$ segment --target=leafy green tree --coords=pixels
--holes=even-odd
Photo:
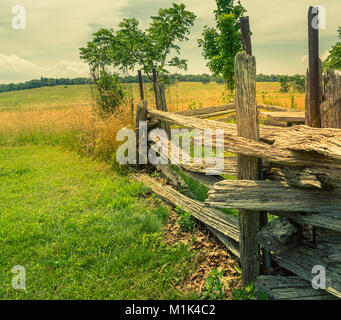
[[[302,75],[297,74],[289,78],[291,78],[291,87],[296,91],[301,93],[305,91],[305,85],[306,77]]]
[[[203,74],[201,77],[201,82],[204,84],[208,84],[211,80],[210,76],[207,74]]]
[[[160,9],[157,16],[152,16],[150,26],[145,30],[139,29],[139,21],[134,18],[125,18],[118,26],[118,30],[110,29],[102,29],[95,33],[92,41],[87,44],[87,47],[80,48],[80,57],[89,64],[92,70],[103,70],[116,69],[125,71],[140,68],[152,79],[152,71],[154,67],[160,77],[165,77],[169,74],[165,67],[173,66],[187,71],[187,61],[179,57],[180,53],[180,47],[175,43],[186,41],[196,17],[192,12],[187,11],[184,4],[173,4],[172,7],[165,9]]]
[[[333,46],[330,52],[330,54],[323,63],[323,68],[326,69],[328,68],[333,69],[341,70],[341,27],[339,27],[338,30],[338,37],[340,41],[337,42],[335,46]]]
[[[216,28],[205,26],[202,35],[203,39],[198,40],[199,46],[203,48],[203,56],[208,61],[207,65],[211,71],[216,76],[221,76],[226,82],[229,89],[233,91],[234,85],[234,58],[237,53],[242,50],[242,44],[239,20],[247,10],[245,9],[238,0],[236,4],[234,0],[216,0],[217,8],[215,11]]]
[[[290,88],[290,80],[289,76],[280,76],[278,80],[279,80],[281,86],[280,91],[283,92],[288,92]]]

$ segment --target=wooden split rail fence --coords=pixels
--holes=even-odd
[[[242,52],[235,57],[235,68],[236,90],[235,103],[174,113],[167,112],[166,102],[161,87],[155,87],[157,106],[156,110],[149,107],[143,100],[137,110],[137,131],[140,120],[147,121],[149,148],[165,162],[156,166],[168,180],[168,186],[145,174],[138,174],[138,180],[147,183],[158,196],[167,202],[190,213],[207,227],[241,261],[243,284],[255,283],[257,288],[266,290],[271,299],[341,299],[341,75],[328,70],[324,76],[324,93],[323,100],[311,92],[314,78],[310,72],[307,88],[306,112],[286,110],[278,106],[256,105],[256,62],[250,53]],[[224,170],[214,176],[204,174],[213,167],[211,159],[202,159],[198,161],[171,139],[170,125],[188,129],[197,129],[195,135],[206,130],[212,130],[214,143],[237,156],[224,157]],[[203,202],[193,200],[179,171],[207,186],[209,190],[207,199]],[[318,290],[312,288],[312,279],[317,275],[312,272],[315,267],[325,267],[325,285]],[[239,210],[239,217],[228,215],[222,211],[226,208]],[[322,100],[318,115],[316,109],[317,102],[311,103],[314,97]],[[234,113],[237,124],[224,122]],[[260,125],[259,116],[267,117],[268,121],[261,123],[277,125]],[[225,180],[224,175],[236,176],[238,180]],[[167,134],[163,135],[153,128],[164,128]],[[266,214],[270,214],[274,219],[268,223]],[[216,134],[216,130],[224,130],[224,136]],[[207,142],[194,139],[202,147]],[[279,267],[282,276],[275,274]],[[177,166],[177,170],[173,170],[169,164]],[[225,121],[216,117],[226,116]],[[301,125],[305,121],[312,126]]]
[[[256,216],[265,211],[281,218],[274,220],[277,224],[272,232],[268,230],[274,222],[270,223],[257,232],[256,236],[261,247],[271,253],[272,262],[296,276],[288,277],[259,276],[256,283],[259,287],[266,289],[273,298],[328,299],[341,296],[341,129],[329,128],[314,128],[302,125],[286,127],[259,126],[259,141],[242,137],[237,134],[237,125],[213,120],[208,120],[203,116],[234,109],[235,104],[176,113],[171,113],[150,108],[144,103],[139,108],[149,122],[159,122],[191,129],[208,130],[224,129],[224,139],[216,142],[224,145],[225,150],[247,158],[263,159],[262,168],[265,180],[226,180],[219,176],[206,176],[205,171],[213,165],[209,163],[197,163],[176,144],[152,131],[149,132],[149,139],[157,143],[150,146],[171,162],[175,153],[182,161],[176,165],[186,174],[211,188],[205,203],[192,199],[181,192],[181,178],[166,165],[157,168],[165,174],[172,186],[164,185],[143,174],[138,178],[150,185],[153,191],[165,201],[190,213],[206,225],[226,246],[231,252],[241,258],[240,245],[241,233],[238,218],[225,214],[220,209],[227,208],[250,211]],[[326,293],[312,289],[311,281],[314,276],[312,268],[318,265],[326,267]],[[223,174],[237,176],[239,162],[236,157],[224,158],[224,167]],[[333,98],[329,96],[329,106],[335,111],[335,101],[339,101],[340,90]],[[306,226],[312,226],[319,229],[313,238]],[[336,111],[341,115],[341,106],[338,102]],[[280,290],[286,283],[286,291]],[[247,239],[249,234],[244,235]]]

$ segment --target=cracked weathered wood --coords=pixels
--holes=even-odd
[[[239,243],[226,236],[220,232],[206,225],[205,225],[210,232],[219,240],[225,245],[227,249],[237,257],[240,258]]]
[[[187,171],[204,174],[206,173],[208,168],[212,168],[214,165],[210,163],[210,159],[206,159],[208,163],[200,164],[193,163],[187,164],[181,164],[181,167]],[[226,157],[228,158],[224,158],[224,169],[222,173],[223,174],[227,175],[236,176],[237,174],[237,158],[235,157]]]
[[[218,106],[213,106],[197,109],[182,111],[174,113],[178,115],[189,116],[198,116],[215,113],[218,112],[227,112],[235,109],[235,104],[233,103],[230,104]]]
[[[297,224],[306,225],[310,225],[321,228],[325,228],[331,230],[338,231],[336,232],[341,232],[341,219],[338,214],[328,213],[307,213],[287,212],[283,211],[277,212],[272,211],[271,214],[282,217],[286,218],[292,222]]]
[[[210,206],[219,208],[248,209],[273,211],[296,212],[304,212],[329,213],[334,214],[341,219],[341,193],[325,190],[289,187],[285,182],[269,181],[259,181],[243,180],[233,181],[225,180],[214,185],[210,190],[208,194],[209,196],[206,202]]]
[[[290,185],[299,187],[304,188],[313,188],[333,190],[341,193],[341,170],[332,168],[304,167],[295,167],[281,166],[277,167],[273,166],[269,171],[268,169],[267,178],[274,181],[284,181]]]
[[[305,122],[305,116],[304,111],[300,112],[291,112],[293,111],[287,112],[265,112],[263,111],[258,114],[270,120],[278,121],[282,121],[292,123],[299,123],[304,124]]]
[[[314,290],[309,282],[296,276],[281,277],[279,276],[259,276],[255,284],[256,289],[260,292],[263,290],[267,293],[268,297],[272,300],[338,300],[338,298],[322,290]]]
[[[192,158],[182,149],[171,141],[162,136],[158,136],[154,130],[149,133],[149,139],[153,141],[157,141],[162,157],[169,162],[182,168],[185,170],[192,172],[206,174],[208,171],[208,169],[213,169],[215,165],[214,163],[215,159],[213,158],[201,159],[203,163],[195,163],[193,158]],[[237,161],[236,157],[229,157],[224,159],[224,168],[221,174],[231,175],[235,176],[237,172]],[[156,151],[156,146],[152,144],[151,148],[154,148]],[[179,161],[177,162],[171,160],[179,159]],[[168,154],[166,154],[166,150],[168,150]]]
[[[264,121],[264,125],[276,126],[281,127],[288,127],[288,124],[285,122],[278,121],[272,120],[264,120],[263,123]]]
[[[340,198],[340,193],[334,194],[327,190],[294,188],[289,187],[284,183],[277,182],[231,181],[226,180],[215,185],[209,192],[209,196],[206,201],[209,205],[220,208],[231,208],[235,209],[242,208],[255,209],[271,211],[272,214],[287,218],[291,221],[299,224],[308,225],[312,225],[336,231],[341,232],[341,213],[338,208],[341,203]]]
[[[283,247],[293,243],[297,243],[300,238],[297,227],[288,220],[284,218],[278,218],[264,226],[257,236],[258,242],[260,243],[261,247],[267,250],[272,250],[273,252],[277,252],[283,248]]]
[[[324,100],[321,106],[321,121],[322,127],[327,128],[341,128],[341,75],[333,71],[327,70],[324,79]]]
[[[202,108],[183,111],[176,112],[175,114],[186,116],[202,116],[207,114],[211,114],[219,112],[225,112],[229,113],[231,111],[235,110],[235,104],[234,102],[226,105],[216,106],[211,106]],[[282,107],[264,104],[259,104],[261,105],[257,105],[257,109],[262,110],[272,111],[285,112],[300,112],[300,110],[296,110],[284,108]]]
[[[145,132],[143,131],[140,132],[140,122],[144,122],[147,121],[147,102],[145,101],[141,101],[141,103],[137,106],[136,117],[136,135],[137,139],[136,148],[136,157],[137,161],[136,163],[137,169],[141,169],[140,158],[140,157],[143,153],[142,149],[143,149],[144,145],[140,145],[140,139],[141,137],[141,141],[146,141],[147,137],[145,136]]]
[[[195,218],[237,242],[239,242],[239,231],[238,220],[235,216],[228,215],[219,210],[205,207],[205,204],[199,201],[187,197],[170,186],[163,185],[156,180],[146,175],[138,175],[136,178],[137,181],[146,183],[158,197],[175,207],[179,207],[185,211],[191,213]]]
[[[226,150],[238,154],[266,159],[271,162],[293,166],[301,166],[330,167],[341,168],[341,129],[324,129],[312,128],[305,126],[297,126],[280,129],[276,127],[265,126],[260,128],[261,134],[261,141],[267,141],[267,143],[255,141],[245,138],[236,136],[236,126],[232,124],[216,121],[178,115],[162,112],[148,108],[148,113],[160,119],[182,125],[188,128],[197,128],[202,130],[209,129],[225,129],[225,140],[218,143],[224,143]]]
[[[285,112],[301,112],[301,110],[295,109],[290,109],[277,106],[265,104],[261,104],[257,106],[257,109],[262,110],[272,111]]]
[[[157,170],[161,171],[165,178],[178,190],[179,190],[183,191],[188,189],[188,186],[180,175],[173,170],[172,170],[171,166],[167,165],[160,164],[156,166]]]
[[[216,112],[212,113],[204,114],[196,116],[195,117],[202,119],[215,117],[223,115],[228,115],[233,114],[235,113],[235,109],[231,109],[233,110],[225,111]]]
[[[272,255],[272,258],[282,267],[288,270],[307,281],[311,283],[311,282],[315,275],[312,272],[312,268],[319,265],[326,268],[326,291],[335,296],[341,299],[341,268],[340,261],[332,263],[331,264],[328,251],[324,248],[316,248],[314,249],[303,245],[292,248],[291,247],[281,253]]]
[[[308,139],[317,143],[322,147],[326,143],[325,147],[326,149],[334,143],[340,144],[341,138],[341,129],[329,128],[314,128],[302,125],[285,128],[280,128],[272,126],[260,126],[260,140],[268,144],[275,144],[280,145],[285,142],[288,145],[296,141],[297,138]],[[168,113],[153,109],[148,108],[148,112],[151,117],[169,122],[175,124],[183,126],[187,128],[203,130],[209,129],[213,130],[220,129],[224,129],[226,135],[237,135],[236,125],[231,123],[226,123],[219,121],[195,118],[172,113]],[[303,148],[298,150],[305,151]]]
[[[259,140],[259,131],[257,115],[256,94],[256,59],[245,52],[241,52],[236,55],[234,64],[235,76],[235,100],[236,106],[237,136],[257,141]],[[260,248],[257,239],[257,234],[261,228],[261,220],[260,213],[250,210],[239,209],[240,243],[240,259],[242,271],[242,279],[244,286],[248,285],[256,279],[259,274],[261,261],[260,256]],[[240,180],[259,180],[260,176],[259,159],[239,154],[237,158],[237,178]],[[228,195],[226,194],[226,199],[228,202]]]

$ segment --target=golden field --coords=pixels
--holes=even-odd
[[[77,107],[90,106],[92,105],[91,93],[90,86],[86,85],[74,86],[67,86],[47,87],[35,89],[0,93],[0,111],[33,111],[49,109],[64,109]],[[169,111],[176,111],[185,110],[189,108],[198,108],[213,105],[220,105],[231,99],[231,94],[226,90],[224,85],[211,82],[205,85],[201,83],[189,82],[181,82],[166,88],[166,98]],[[298,109],[304,109],[304,93],[291,92],[285,93],[280,92],[280,83],[260,82],[257,85],[257,99],[258,103],[273,104],[288,108],[292,107],[292,98]],[[129,97],[133,97],[135,106],[140,101],[138,84],[126,84],[127,93]],[[144,84],[145,97],[150,105],[154,105],[154,97],[151,84]]]
[[[0,93],[0,145],[46,144],[51,145],[62,145],[83,151],[90,155],[103,157],[110,161],[118,145],[116,138],[117,131],[123,127],[134,127],[135,121],[129,104],[122,108],[122,113],[118,116],[112,116],[106,119],[101,118],[94,110],[95,105],[92,100],[90,86],[85,85],[81,86],[62,86],[42,88],[28,90]],[[234,96],[226,92],[224,85],[213,83],[205,84],[189,83],[178,83],[166,88],[166,98],[169,111],[173,112],[190,109],[223,104],[231,101]],[[258,103],[272,104],[288,108],[293,107],[300,109],[304,109],[304,93],[281,93],[279,83],[257,83],[257,97]],[[133,97],[135,107],[140,102],[138,84],[127,84],[126,86],[129,97]],[[145,96],[150,106],[154,106],[154,97],[151,88],[151,84],[145,84]]]
[[[201,83],[181,82],[166,88],[166,97],[168,109],[169,111],[174,112],[186,110],[190,108],[200,108],[215,105],[221,105],[230,101],[233,100],[233,96],[226,89],[225,84],[210,83],[205,85]],[[298,109],[304,109],[305,101],[305,93],[290,92],[286,93],[280,92],[280,83],[260,82],[257,85],[257,102],[260,103],[275,105],[286,108],[290,108],[294,107]],[[152,105],[154,104],[153,92],[151,90],[151,84],[145,84],[145,95],[148,102]],[[129,88],[129,92],[133,92],[134,102],[139,101],[139,90],[137,84],[130,84],[126,86]]]

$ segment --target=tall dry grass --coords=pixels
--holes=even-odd
[[[82,152],[94,157],[98,157],[111,161],[118,146],[116,139],[117,132],[123,127],[129,127],[133,128],[134,122],[132,115],[128,112],[128,108],[122,108],[121,112],[106,118],[101,117],[95,112],[91,106],[71,107],[73,108],[28,111],[10,112],[0,112],[0,144],[4,146],[7,145],[21,145],[36,144],[61,145]]]
[[[168,110],[172,112],[182,111],[190,109],[195,109],[215,105],[221,105],[229,102],[234,99],[234,94],[229,92],[224,84],[219,84],[212,82],[205,84],[198,82],[180,82],[166,87],[166,98]],[[257,82],[257,102],[262,103],[276,105],[286,108],[293,108],[292,95],[294,98],[294,103],[297,109],[304,109],[305,103],[305,93],[289,92],[286,93],[280,92],[280,83]],[[144,85],[145,96],[149,106],[153,107],[155,103],[154,93],[151,89],[152,85],[148,83]],[[135,102],[140,101],[139,89],[138,84],[126,84],[127,92],[132,92],[132,96]]]
[[[70,100],[58,99],[58,87],[55,93],[51,88],[45,106],[42,94],[46,91],[34,91],[35,95],[20,98],[15,97],[14,102],[20,102],[20,106],[0,110],[0,145],[20,145],[37,144],[60,145],[79,151],[94,157],[99,157],[111,161],[119,145],[116,141],[116,134],[123,127],[133,128],[136,122],[131,114],[131,105],[122,106],[119,115],[103,118],[95,111],[97,108],[92,101],[89,95],[84,95],[88,90],[80,90],[80,94],[73,99],[74,90],[69,94],[65,93],[68,88],[63,88],[64,95],[69,97]],[[200,108],[211,105],[219,105],[224,103],[226,90],[224,85],[219,85],[215,83],[204,84],[198,83],[178,83],[166,89],[166,98],[169,111],[177,111]],[[257,83],[257,102],[262,103],[272,104],[290,108],[293,104],[297,109],[304,108],[304,94],[290,92],[285,94],[279,91],[280,87],[279,83]],[[155,99],[150,84],[145,84],[145,94],[149,106],[153,107]],[[140,101],[138,84],[126,85],[131,87],[133,94],[135,106]],[[13,98],[8,95],[8,99]],[[56,98],[52,99],[55,94]]]

